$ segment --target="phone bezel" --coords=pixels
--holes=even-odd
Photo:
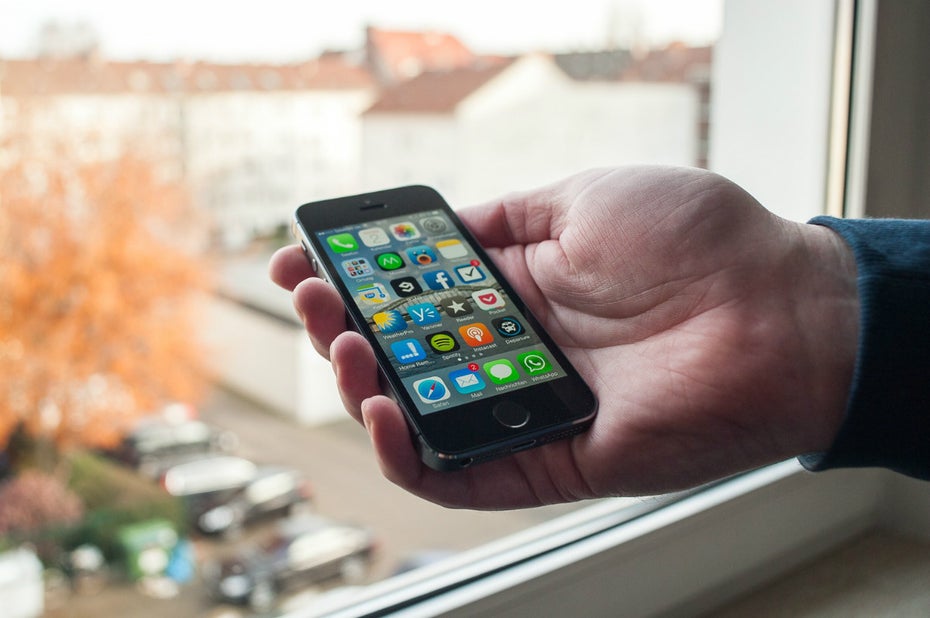
[[[323,268],[342,298],[348,315],[355,327],[371,344],[381,370],[417,437],[432,454],[424,459],[434,467],[444,469],[504,454],[531,442],[535,445],[548,441],[546,437],[582,431],[596,416],[597,402],[591,390],[484,250],[438,192],[428,186],[414,185],[369,193],[312,202],[300,206],[295,213],[295,221],[303,247],[312,253],[318,268]],[[514,309],[524,318],[565,371],[566,376],[447,408],[430,414],[421,414],[403,384],[398,373],[355,302],[351,293],[317,235],[318,232],[442,209],[447,214],[463,241],[468,243],[503,290]],[[530,410],[530,420],[520,428],[507,427],[494,418],[491,408],[502,401],[510,401]]]

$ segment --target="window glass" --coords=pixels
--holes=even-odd
[[[408,495],[380,477],[366,433],[345,415],[327,362],[312,350],[287,294],[267,281],[270,252],[291,240],[289,230],[294,208],[308,201],[413,183],[435,186],[455,208],[549,182],[588,167],[640,163],[707,166],[711,155],[713,49],[721,30],[722,0],[584,0],[543,8],[536,2],[479,0],[448,7],[420,0],[301,5],[274,0],[253,5],[169,1],[143,6],[91,0],[73,6],[0,0],[0,288],[0,496],[0,557],[27,546],[45,566],[45,593],[34,602],[69,615],[201,615],[235,607],[243,613],[293,607],[334,589],[363,585],[460,553],[582,507],[574,504],[495,514],[445,510]]]

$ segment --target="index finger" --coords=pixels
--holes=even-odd
[[[289,245],[278,250],[274,253],[269,262],[269,274],[272,280],[281,287],[291,291],[302,281],[308,278],[316,276],[300,245]]]

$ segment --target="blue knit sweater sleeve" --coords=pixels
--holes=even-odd
[[[840,235],[853,251],[857,268],[857,285],[861,309],[860,334],[855,370],[844,421],[830,448],[826,452],[806,455],[798,459],[810,470],[824,470],[832,468],[879,466],[930,481],[930,221],[892,220],[849,220],[818,216],[809,223],[828,227]]]

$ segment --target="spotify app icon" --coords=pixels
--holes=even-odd
[[[431,349],[438,353],[442,354],[455,351],[460,348],[459,344],[449,331],[440,331],[427,337],[427,342]]]

